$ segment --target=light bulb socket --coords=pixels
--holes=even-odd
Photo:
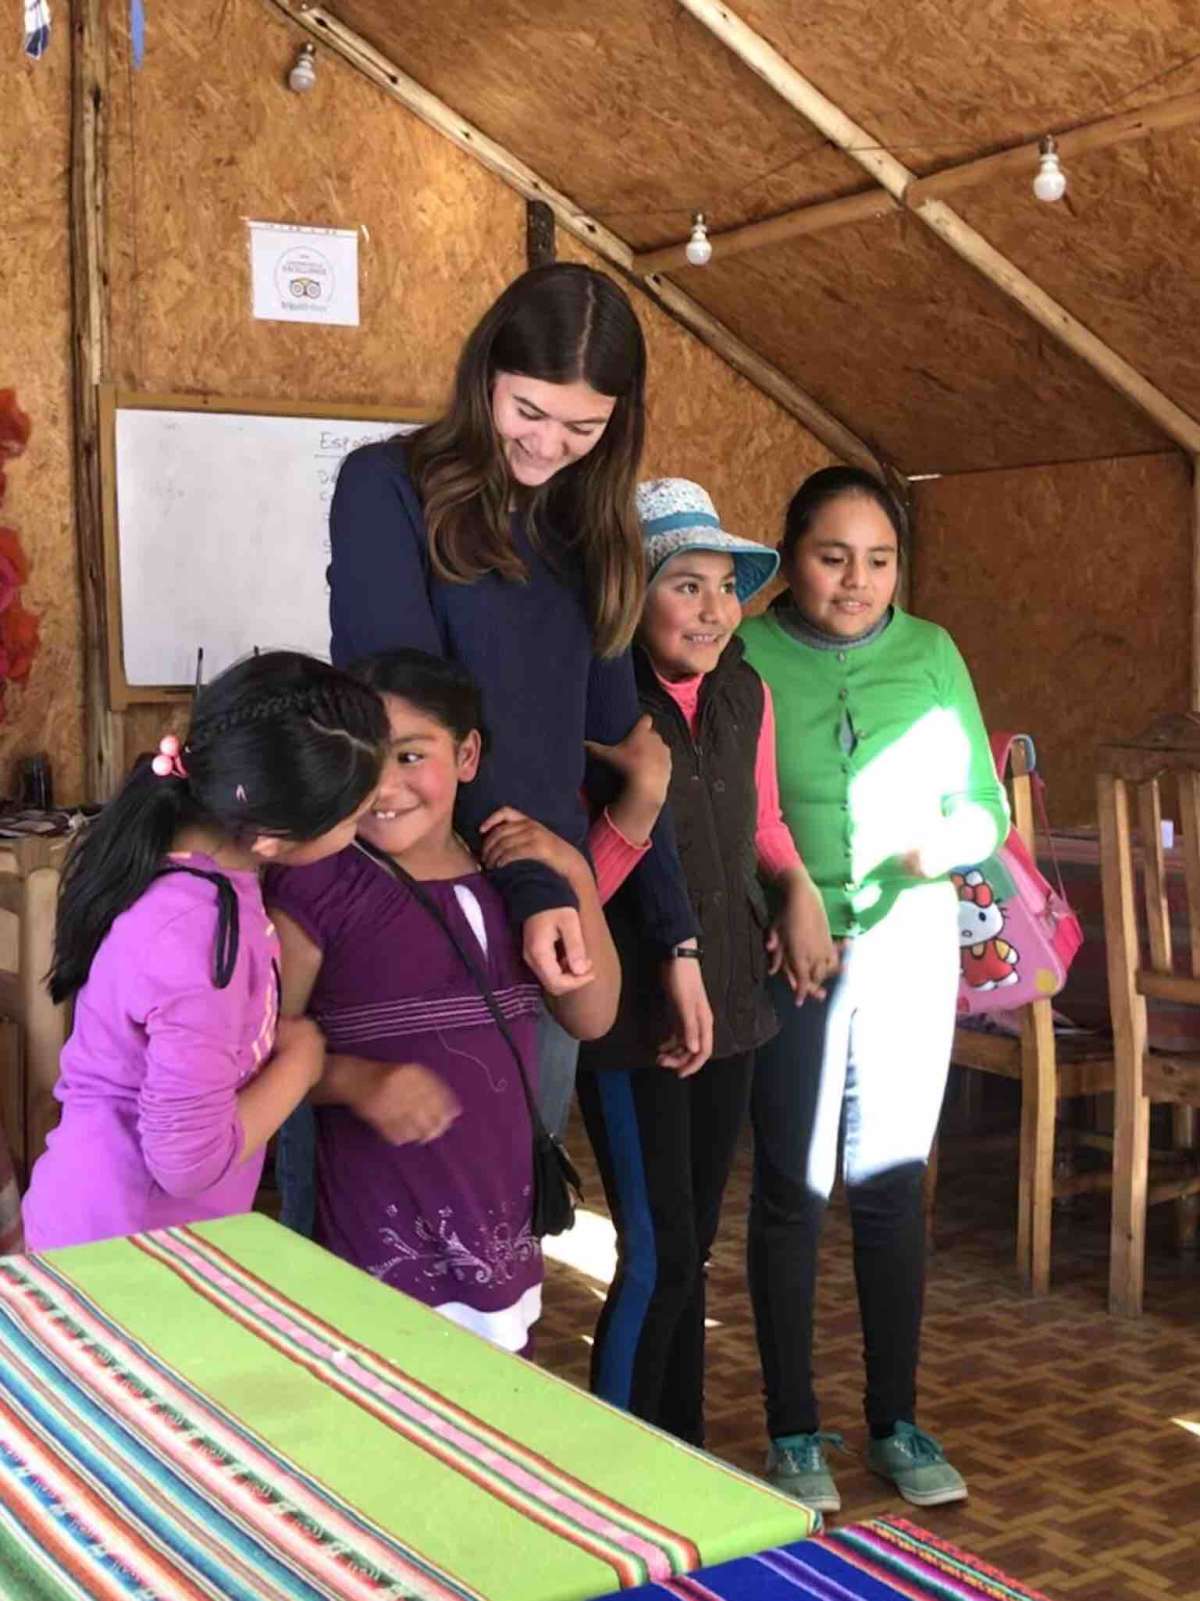
[[[316,84],[315,46],[309,42],[301,46],[287,79],[289,88],[296,93],[304,93],[312,89]]]
[[[1039,166],[1033,180],[1033,191],[1036,198],[1047,203],[1058,202],[1066,192],[1067,179],[1061,168],[1056,141],[1052,135],[1046,135],[1039,143]]]
[[[686,259],[692,266],[704,266],[712,259],[713,248],[708,236],[704,213],[697,211],[693,217],[693,224],[690,236],[685,248]]]

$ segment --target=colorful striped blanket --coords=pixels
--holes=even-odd
[[[1046,1598],[904,1519],[897,1518],[856,1525],[623,1593],[622,1601],[796,1601],[953,1601],[1042,1601]]]
[[[812,1514],[755,1481],[634,1421],[466,1332],[262,1217],[254,1216],[0,1262],[0,1595],[27,1601],[311,1601],[332,1596],[350,1601],[585,1601],[808,1534]]]

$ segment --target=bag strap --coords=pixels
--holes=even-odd
[[[989,740],[998,777],[1003,784],[1009,768],[1013,747],[1019,743],[1025,748],[1027,774],[1029,778],[1035,813],[1035,821],[1040,830],[1049,853],[1059,895],[1065,902],[1066,898],[1064,883],[1045,801],[1045,784],[1037,765],[1036,747],[1032,736],[1023,733],[1005,731],[992,733]]]
[[[433,898],[424,890],[421,884],[390,858],[370,847],[360,840],[355,840],[355,847],[405,887],[445,934],[473,981],[516,1062],[535,1137],[547,1137],[547,1131],[534,1097],[521,1053],[480,963],[468,949]]]
[[[240,941],[240,919],[238,898],[234,887],[225,875],[178,864],[168,864],[155,873],[155,878],[176,874],[185,874],[208,881],[216,887],[218,919],[213,962],[213,980],[216,989],[225,989],[229,985],[236,967]]]
[[[1036,749],[1032,736],[1017,732],[996,732],[989,735],[989,742],[998,777],[1002,783],[1007,774],[1013,746],[1019,743],[1025,748],[1027,770],[1031,779],[1038,772]]]

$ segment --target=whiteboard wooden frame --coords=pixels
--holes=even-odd
[[[243,398],[203,394],[143,393],[108,384],[98,385],[100,465],[104,562],[105,647],[110,708],[122,712],[135,705],[180,703],[190,701],[193,685],[130,685],[124,667],[119,528],[116,474],[116,418],[119,410],[188,411],[225,414],[325,418],[349,421],[423,423],[431,420],[430,411],[397,406]]]

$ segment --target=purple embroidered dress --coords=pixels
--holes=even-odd
[[[57,1096],[63,1116],[34,1169],[23,1207],[27,1248],[41,1250],[247,1212],[252,1205],[263,1164],[263,1150],[241,1162],[242,1132],[236,1096],[272,1052],[276,1025],[278,940],[266,914],[257,873],[222,869],[210,857],[195,853],[172,859],[202,871],[222,873],[235,890],[239,911],[239,948],[232,981],[219,991],[212,982],[218,906],[216,886],[184,872],[159,878],[112,925],[76,998],[72,1033],[62,1051]]]
[[[531,1125],[516,1062],[469,973],[443,931],[402,885],[365,853],[352,848],[324,862],[271,874],[267,896],[273,908],[292,918],[324,954],[309,1010],[326,1035],[330,1051],[393,1064],[418,1063],[440,1076],[463,1108],[448,1132],[429,1144],[391,1145],[346,1107],[318,1106],[316,1240],[340,1256],[511,1351],[523,1350],[540,1310],[542,1267],[540,1247],[530,1230],[532,1199]],[[422,885],[464,942],[476,950],[536,1090],[535,1026],[542,995],[523,961],[499,894],[482,873]]]

